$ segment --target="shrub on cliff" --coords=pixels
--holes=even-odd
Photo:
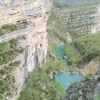
[[[4,33],[3,29],[0,28],[0,36],[3,35],[4,35]]]
[[[75,46],[79,51],[83,57],[84,62],[85,61],[89,61],[96,57],[100,54],[100,33],[95,33],[97,34],[89,34],[81,37],[77,40],[74,42]]]

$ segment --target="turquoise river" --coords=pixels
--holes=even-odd
[[[55,78],[57,82],[59,82],[65,89],[68,88],[69,85],[73,82],[77,81],[78,82],[82,80],[84,78],[82,76],[78,74],[64,73],[58,73],[54,75]],[[62,61],[66,62],[64,59],[64,47],[66,46],[62,45],[57,45],[55,49],[56,52],[62,60]]]

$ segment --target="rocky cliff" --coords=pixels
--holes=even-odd
[[[100,75],[97,75],[90,78],[91,79],[86,79],[78,83],[74,83],[67,89],[63,98],[63,100],[100,100]]]
[[[16,100],[20,92],[20,91],[27,80],[28,74],[31,71],[36,67],[41,67],[42,63],[46,57],[48,45],[47,35],[46,28],[46,22],[48,18],[49,7],[50,5],[49,0],[0,0],[0,45],[0,90],[0,100],[2,99],[5,100]]]

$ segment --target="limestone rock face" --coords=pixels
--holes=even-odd
[[[23,52],[22,53],[17,55],[13,60],[11,60],[4,64],[0,65],[0,70],[5,69],[4,65],[5,66],[7,66],[11,63],[18,60],[19,62],[20,60],[20,64],[11,71],[10,76],[12,76],[14,78],[15,82],[12,84],[15,86],[10,88],[11,93],[12,94],[8,96],[6,91],[4,94],[0,94],[3,99],[3,100],[7,99],[8,100],[16,100],[16,98],[17,98],[27,79],[28,75],[28,73],[34,69],[36,67],[41,67],[43,62],[46,57],[48,45],[48,42],[46,28],[46,22],[48,18],[49,7],[50,5],[49,0],[0,0],[0,27],[2,27],[2,25],[16,24],[21,21],[25,20],[29,22],[29,23],[26,28],[15,30],[17,31],[9,32],[1,36],[0,37],[0,43],[12,40],[13,39],[17,39],[17,46],[23,48]],[[2,77],[4,76],[0,76],[1,80],[3,80]]]

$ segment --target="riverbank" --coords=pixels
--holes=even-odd
[[[63,100],[100,100],[100,75],[96,75],[92,77],[84,80],[78,83],[75,83],[73,84],[67,89],[63,98]]]

